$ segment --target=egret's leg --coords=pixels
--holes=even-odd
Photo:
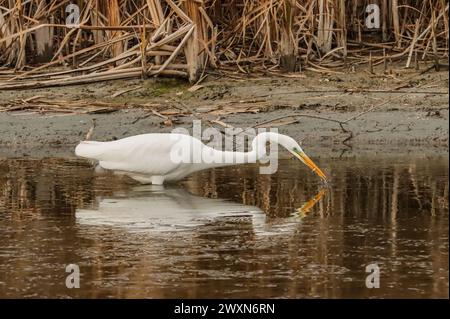
[[[125,173],[124,175],[126,175],[139,182],[142,184],[152,184],[152,178],[150,177],[145,176],[136,174]]]
[[[107,170],[106,170],[99,165],[97,164],[94,169],[94,172],[97,174],[103,174],[107,173]]]
[[[164,186],[162,185],[158,185],[146,184],[144,185],[134,186],[132,189],[133,192],[150,192],[161,191],[165,190]]]
[[[164,183],[164,181],[165,177],[163,176],[152,176],[151,179],[152,184],[155,185],[163,185]]]

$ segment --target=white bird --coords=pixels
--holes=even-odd
[[[150,184],[161,185],[165,182],[171,182],[180,180],[192,173],[210,168],[255,162],[266,158],[266,142],[277,143],[282,146],[310,168],[322,179],[326,182],[326,176],[306,154],[295,140],[288,136],[272,132],[265,132],[257,135],[252,142],[252,151],[248,152],[219,151],[204,144],[198,139],[188,135],[171,133],[167,134],[161,133],[137,135],[110,142],[82,141],[75,149],[75,154],[81,157],[96,160],[101,168],[114,171],[120,174],[124,174],[144,184]]]

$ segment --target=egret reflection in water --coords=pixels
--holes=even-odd
[[[260,208],[233,202],[229,200],[202,197],[193,195],[181,188],[166,188],[159,186],[146,185],[136,187],[126,192],[117,192],[111,197],[99,198],[95,208],[89,209],[76,209],[76,222],[81,225],[104,225],[125,228],[132,231],[143,230],[164,231],[188,229],[194,227],[200,226],[213,221],[232,221],[238,219],[242,222],[244,219],[251,223],[255,232],[266,230],[266,215]],[[296,211],[300,217],[304,217],[311,209],[325,194],[325,190],[321,190],[318,194],[308,201]]]
[[[226,200],[207,198],[193,195],[181,188],[167,188],[148,185],[135,187],[129,192],[117,192],[112,197],[98,199],[98,208],[90,209],[77,209],[76,214],[77,223],[85,225],[101,225],[116,226],[133,230],[141,229],[162,231],[169,230],[180,230],[197,226],[216,218],[238,218],[247,217],[252,219],[255,225],[264,225],[265,215],[258,207],[245,205]]]

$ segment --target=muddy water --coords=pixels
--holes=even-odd
[[[417,158],[410,157],[391,159],[324,159],[317,162],[333,178],[330,187],[323,189],[316,177],[292,160],[281,161],[278,173],[271,176],[259,175],[257,167],[251,166],[211,170],[195,175],[178,185],[163,188],[137,185],[125,179],[110,175],[95,175],[88,163],[82,161],[55,159],[33,160],[0,160],[0,297],[122,297],[126,298],[283,297],[339,297],[343,298],[390,297],[448,297],[448,232],[448,157]],[[66,264],[78,264],[81,274],[80,289],[66,289]],[[375,262],[380,270],[380,288],[368,289],[366,285],[366,266]]]

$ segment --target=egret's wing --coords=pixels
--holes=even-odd
[[[118,170],[132,172],[149,175],[165,175],[177,168],[180,164],[172,160],[171,153],[181,143],[189,143],[189,136],[183,135],[171,134],[144,134],[109,142],[83,142],[78,145],[76,149],[76,155],[98,160],[101,167],[112,170]]]

